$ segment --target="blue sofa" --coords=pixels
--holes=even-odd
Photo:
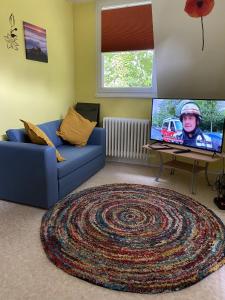
[[[82,147],[76,147],[65,142],[55,134],[60,125],[61,120],[57,120],[37,125],[44,131],[54,144],[60,153],[66,160],[62,162],[56,162],[55,150],[52,146],[38,145],[30,143],[24,129],[11,129],[6,132],[9,141],[0,141],[0,199],[2,199],[15,202],[48,209],[61,199],[68,194],[103,167],[105,163],[105,129],[101,128],[95,128],[92,133],[86,146]]]

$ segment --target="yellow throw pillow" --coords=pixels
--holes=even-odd
[[[37,144],[43,145],[47,145],[55,148],[54,144],[52,142],[47,136],[40,128],[33,124],[29,122],[23,121],[25,120],[19,120],[23,122],[25,129],[25,130],[29,137],[32,143]],[[56,152],[56,157],[59,162],[65,160],[60,154],[57,149]]]
[[[78,113],[71,107],[70,107],[67,113],[67,114],[61,124],[60,127],[59,131],[56,132],[58,136],[62,138],[66,141],[74,145],[83,146],[87,144],[88,139],[97,123],[98,122],[92,122],[87,119],[86,119]]]

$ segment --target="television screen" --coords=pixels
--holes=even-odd
[[[224,130],[225,108],[225,100],[176,99],[166,99],[154,98],[152,105],[150,136],[150,140],[161,141],[161,142],[172,143],[185,146],[217,152],[222,152]]]

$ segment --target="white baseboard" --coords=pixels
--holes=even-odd
[[[107,156],[106,161],[111,162],[115,162],[122,163],[131,164],[144,166],[148,166],[148,167],[150,166],[148,161],[146,160],[131,159],[127,159],[117,158],[108,157]]]

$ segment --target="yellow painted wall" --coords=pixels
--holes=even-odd
[[[96,97],[96,14],[95,1],[84,3],[74,5],[74,26],[75,48],[75,96],[76,102],[92,102],[101,104],[100,113],[100,119],[106,116],[119,117],[144,118],[149,119],[151,106],[151,99],[136,99],[114,98],[105,99]]]
[[[75,102],[74,71],[74,43],[73,20],[73,13],[72,4],[65,0],[5,0],[1,0],[0,19],[0,135],[4,134],[6,129],[11,128],[22,127],[19,117],[35,123],[39,123],[60,118],[70,104]],[[48,63],[34,61],[25,59],[25,52],[22,21],[24,21],[39,26],[46,29],[47,33]],[[9,17],[12,12],[15,17],[18,36],[19,47],[18,51],[7,49],[6,43],[4,37],[9,31]]]

